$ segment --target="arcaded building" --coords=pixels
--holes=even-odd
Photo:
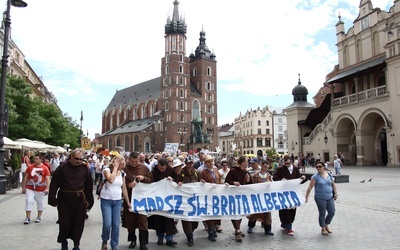
[[[340,153],[344,155],[345,165],[367,166],[371,165],[384,166],[399,166],[400,146],[400,97],[400,22],[400,1],[395,1],[392,7],[386,11],[379,8],[374,8],[371,0],[360,0],[359,15],[353,22],[352,27],[346,30],[340,16],[336,26],[336,31],[338,54],[338,63],[328,75],[319,93],[314,97],[316,106],[296,99],[296,95],[301,94],[300,87],[294,87],[294,102],[284,110],[287,114],[289,153],[296,155],[303,154],[320,154],[323,161],[330,161],[334,155]]]
[[[117,147],[129,152],[135,151],[146,152],[163,151],[166,144],[178,144],[181,151],[191,151],[206,146],[213,152],[218,145],[217,114],[217,63],[215,54],[206,45],[206,33],[202,30],[200,34],[199,43],[194,52],[186,57],[186,36],[187,26],[184,19],[179,15],[179,2],[174,0],[173,15],[167,19],[165,26],[165,53],[161,61],[161,75],[147,81],[135,84],[122,90],[117,91],[104,111],[102,117],[102,134],[99,139],[104,148],[113,149]]]

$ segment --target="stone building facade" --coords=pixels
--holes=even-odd
[[[334,155],[340,153],[344,155],[345,164],[360,166],[376,165],[389,166],[399,166],[400,146],[400,113],[398,109],[400,105],[400,42],[400,22],[400,1],[396,0],[391,8],[387,11],[372,7],[372,0],[360,0],[359,15],[353,22],[353,26],[346,31],[340,16],[336,28],[338,55],[338,63],[328,75],[319,93],[314,98],[318,106],[308,105],[302,105],[295,97],[293,103],[285,109],[288,119],[288,125],[293,127],[288,127],[289,154],[320,154],[323,161],[331,160]]]
[[[269,149],[274,147],[273,128],[273,113],[267,105],[265,108],[258,108],[254,110],[248,110],[245,114],[241,114],[234,119],[234,135],[237,154],[240,155],[251,154],[256,155],[265,156],[265,150]]]
[[[213,152],[218,145],[217,116],[217,67],[216,57],[206,44],[206,33],[202,30],[200,34],[199,44],[194,52],[186,57],[186,31],[187,27],[184,19],[179,14],[179,2],[174,0],[173,15],[169,17],[165,26],[165,53],[161,61],[161,75],[153,79],[133,85],[127,88],[117,91],[104,111],[102,119],[102,134],[99,138],[99,142],[106,148],[111,150],[117,147],[121,147],[126,151],[154,152],[163,151],[166,144],[171,143],[178,144],[181,151],[194,151],[199,148],[206,146]]]

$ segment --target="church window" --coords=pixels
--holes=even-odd
[[[179,65],[179,73],[183,73],[183,65]]]
[[[192,116],[193,120],[197,119],[200,115],[200,104],[198,100],[194,100],[192,104]]]
[[[212,72],[210,67],[207,67],[207,75],[210,76],[211,76]]]

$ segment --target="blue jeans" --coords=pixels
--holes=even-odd
[[[331,198],[328,200],[327,200],[315,198],[314,199],[317,205],[319,213],[319,223],[320,227],[323,227],[330,224],[335,214],[335,204],[333,198]],[[328,212],[327,216],[326,213],[326,212]]]
[[[111,230],[111,239],[110,244],[112,249],[117,248],[119,241],[119,233],[120,221],[121,217],[120,216],[121,210],[122,200],[110,200],[101,198],[101,208],[103,220],[102,234],[101,235],[103,243],[108,241],[110,234]]]
[[[339,167],[335,167],[335,171],[336,175],[341,175],[340,170],[342,169]]]

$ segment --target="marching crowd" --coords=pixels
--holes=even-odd
[[[68,249],[68,239],[72,239],[74,245],[73,249],[78,250],[87,214],[95,202],[93,186],[96,187],[103,220],[101,239],[101,249],[106,250],[110,244],[111,249],[117,249],[119,242],[119,231],[121,225],[128,230],[128,236],[129,248],[135,248],[138,241],[140,249],[148,249],[149,229],[154,229],[158,238],[157,244],[175,247],[178,243],[174,240],[174,236],[178,231],[176,226],[179,221],[159,215],[147,216],[129,211],[132,207],[131,200],[132,191],[139,182],[146,183],[151,183],[166,179],[175,182],[180,186],[190,183],[198,182],[240,186],[256,183],[280,181],[300,178],[303,183],[307,181],[305,177],[289,155],[283,156],[278,165],[267,160],[242,156],[234,160],[224,159],[217,161],[204,150],[200,151],[196,160],[190,155],[186,156],[180,155],[176,157],[163,153],[159,153],[149,158],[145,154],[134,152],[127,157],[117,154],[110,156],[99,154],[88,155],[78,149],[72,151],[64,159],[57,155],[53,156],[59,164],[50,164],[50,168],[44,164],[42,155],[36,154],[32,165],[27,154],[23,155],[23,161],[27,166],[22,183],[22,192],[26,194],[26,218],[23,224],[29,224],[34,202],[36,201],[38,211],[35,223],[40,223],[44,205],[44,197],[48,194],[48,204],[57,208],[58,214],[59,233],[57,240],[61,245],[62,250]],[[327,170],[324,163],[317,159],[314,164],[318,172],[312,176],[306,195],[306,203],[312,189],[316,188],[314,197],[319,213],[319,223],[321,227],[321,234],[326,235],[333,232],[329,227],[335,212],[335,206],[334,202],[337,198],[337,192],[332,175]],[[256,222],[260,220],[266,236],[273,236],[271,211],[247,216],[247,233],[251,234]],[[295,235],[292,226],[295,219],[296,208],[279,210],[280,227],[290,236]],[[221,220],[205,220],[203,224],[208,234],[208,239],[213,242],[222,231]],[[194,232],[199,226],[199,222],[181,220],[183,230],[186,236],[188,246],[194,246]],[[242,219],[231,220],[234,231],[236,242],[241,242],[245,235],[241,230]],[[269,169],[275,169],[273,176],[269,173]],[[270,164],[276,165],[270,168]]]

